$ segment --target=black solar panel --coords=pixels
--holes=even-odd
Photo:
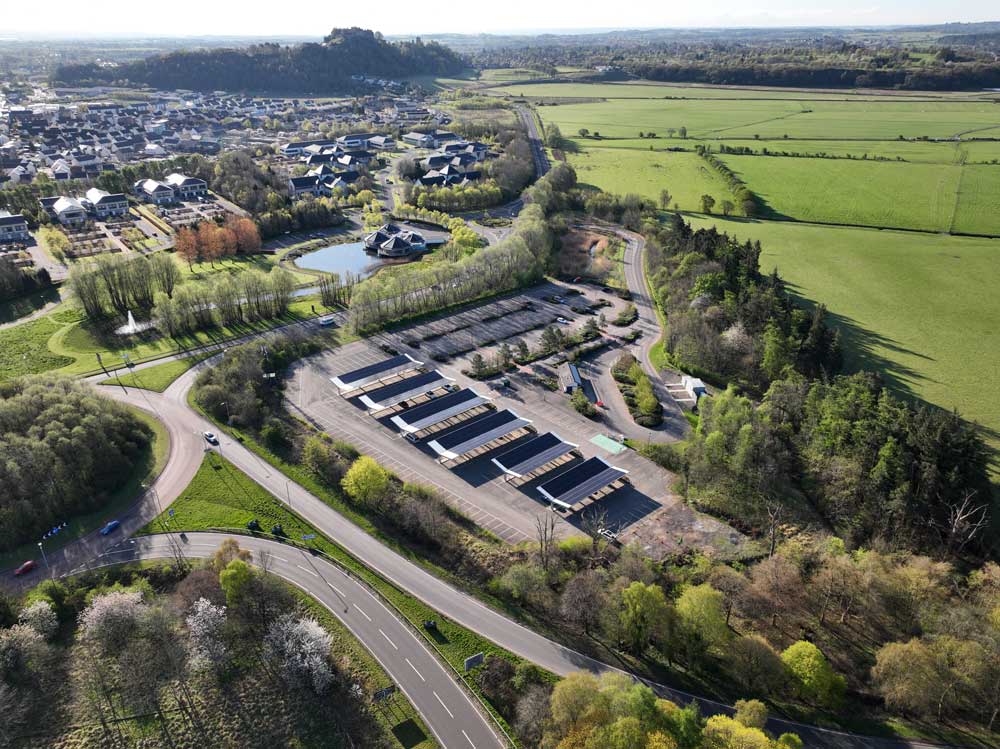
[[[565,444],[558,436],[550,432],[546,432],[503,453],[495,458],[496,462],[507,468],[514,468],[545,452],[550,448],[560,444]]]
[[[367,392],[366,396],[373,402],[378,403],[400,394],[406,393],[425,385],[439,381],[446,382],[445,378],[438,371],[433,371],[416,375]]]
[[[466,388],[437,398],[401,412],[396,416],[408,424],[414,424],[457,405],[481,397],[470,389]]]
[[[496,412],[435,438],[436,443],[446,450],[474,439],[476,436],[484,434],[509,422],[518,421],[520,417],[508,410],[502,410]]]
[[[626,472],[609,465],[599,458],[593,457],[561,474],[538,488],[540,492],[551,500],[565,507],[570,507],[603,489],[625,475]]]
[[[405,355],[398,355],[364,367],[348,372],[336,377],[342,382],[348,385],[365,379],[407,364],[412,362],[411,358]]]

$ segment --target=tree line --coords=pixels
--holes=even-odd
[[[726,164],[711,152],[711,146],[697,145],[696,152],[709,166],[725,180],[740,209],[744,216],[751,217],[756,216],[759,212],[760,207],[758,197],[752,192],[738,175]],[[711,212],[711,205],[706,212]],[[727,216],[731,211],[725,211]]]
[[[99,395],[91,388],[75,381],[54,377],[40,377],[6,383],[0,386],[0,452],[5,458],[0,464],[0,551],[7,551],[27,542],[39,540],[44,533],[53,527],[104,507],[116,491],[135,478],[136,471],[147,465],[153,436],[150,428],[125,407]]]
[[[343,93],[365,90],[366,86],[352,79],[354,74],[399,79],[424,74],[458,73],[466,64],[455,52],[437,43],[423,43],[420,39],[391,43],[375,32],[358,28],[332,29],[323,42],[283,46],[271,43],[252,45],[246,48],[180,51],[107,67],[91,63],[58,66],[51,77],[54,81],[71,85],[119,81],[148,85],[161,89],[187,89],[199,91],[226,91]]]
[[[89,321],[100,322],[109,317],[126,315],[130,310],[144,316],[154,307],[158,293],[171,297],[183,281],[181,270],[174,257],[166,252],[147,255],[100,255],[92,262],[74,264],[71,268],[68,281],[71,290]]]
[[[195,228],[187,227],[179,229],[175,237],[175,254],[188,264],[189,268],[197,261],[208,262],[214,266],[216,261],[240,253],[247,254],[257,252],[261,249],[261,238],[256,224],[250,219],[230,215],[223,226],[203,220]]]
[[[838,371],[841,365],[839,332],[830,329],[825,322],[825,308],[821,305],[810,312],[794,304],[777,272],[764,276],[759,269],[760,243],[741,242],[713,228],[695,231],[676,213],[668,226],[647,222],[646,229],[649,276],[655,299],[667,316],[666,348],[679,366],[717,382],[737,382],[752,392],[763,392],[771,381],[782,377],[787,367],[811,377]]]

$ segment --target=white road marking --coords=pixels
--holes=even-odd
[[[336,593],[342,597],[345,597],[345,594],[339,589],[335,586],[330,583],[327,583],[329,587],[335,591]]]
[[[271,558],[281,562],[284,563],[288,563],[288,560],[277,556],[278,555],[270,554]]]
[[[405,660],[422,681],[426,682],[426,679],[422,675],[416,668],[408,658],[405,658]]]
[[[476,746],[468,735],[464,729],[461,731],[469,743],[473,748],[474,749],[476,749]]]
[[[370,622],[372,621],[371,617],[368,616],[361,608],[356,605],[358,604],[354,604],[355,608]]]
[[[454,715],[437,693],[435,690],[433,693],[436,698],[452,719],[454,719]]]
[[[311,570],[300,565],[295,565],[297,568],[301,570],[314,576],[319,576],[315,571]]]
[[[394,649],[398,650],[398,647],[396,645],[380,627],[379,631],[382,635],[389,643]]]

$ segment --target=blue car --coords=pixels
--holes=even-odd
[[[101,535],[107,536],[115,530],[120,526],[120,520],[114,520],[107,523],[100,531]]]

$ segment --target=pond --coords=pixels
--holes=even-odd
[[[339,273],[342,277],[347,272],[363,278],[371,275],[382,263],[376,256],[365,253],[364,242],[352,242],[328,246],[306,254],[295,260],[296,265],[305,269],[333,273]]]

